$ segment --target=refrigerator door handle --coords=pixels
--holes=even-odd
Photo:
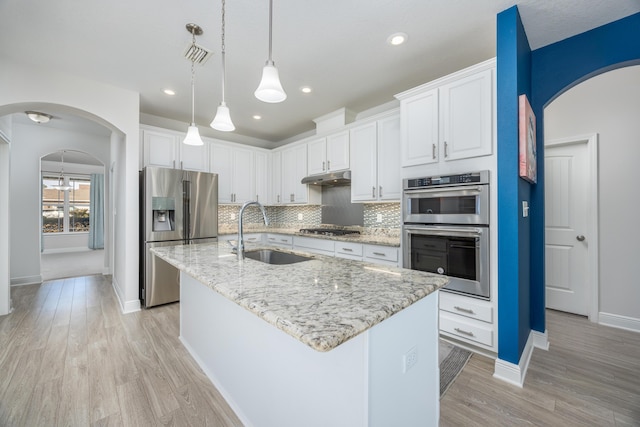
[[[188,241],[191,237],[191,231],[190,216],[191,218],[190,209],[190,181],[186,180],[183,180],[183,240]]]

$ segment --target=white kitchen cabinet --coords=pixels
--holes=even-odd
[[[254,151],[254,164],[255,196],[254,200],[264,204],[268,203],[268,191],[269,185],[267,177],[268,177],[268,156],[267,152],[259,151]]]
[[[349,154],[349,133],[347,130],[325,137],[312,140],[308,142],[308,175],[315,175],[340,170],[349,169],[350,163]]]
[[[274,151],[270,153],[270,187],[268,204],[277,205],[283,203],[282,194],[282,151]]]
[[[307,174],[307,144],[299,144],[281,151],[281,184],[282,188],[281,195],[282,204],[305,204],[310,203],[315,204],[320,203],[320,197],[321,193],[319,189],[301,183],[301,181]]]
[[[377,201],[400,200],[401,194],[400,159],[400,120],[398,114],[351,129],[350,133],[351,169],[352,174],[351,191],[352,202],[367,201]]]
[[[400,250],[396,247],[378,245],[366,244],[363,245],[364,261],[382,265],[392,266],[397,267],[399,262],[398,251]]]
[[[335,256],[335,242],[332,240],[327,240],[310,237],[294,236],[293,241],[293,245],[294,249],[303,252],[308,252],[325,255],[331,256]]]
[[[464,159],[488,155],[492,155],[493,127],[493,75],[495,64],[486,62],[481,64],[397,95],[400,100],[402,155],[401,163],[403,167]]]
[[[144,166],[156,166],[170,168],[200,171],[208,171],[208,145],[206,142],[201,146],[192,146],[181,143],[185,135],[179,133],[158,129],[150,129],[142,128]]]
[[[441,145],[444,155],[444,160],[448,161],[487,155],[492,154],[492,70],[487,70],[444,85],[440,88],[441,132]]]
[[[289,235],[279,234],[268,233],[266,236],[266,242],[268,245],[280,247],[290,249],[292,249],[293,245],[293,236]]]
[[[363,259],[363,245],[360,243],[337,241],[335,243],[335,258],[342,258],[360,261],[364,260]]]
[[[444,336],[467,343],[479,348],[493,352],[497,351],[495,324],[495,308],[492,302],[469,297],[444,291],[441,291],[439,304],[440,332]]]
[[[210,148],[210,171],[218,174],[218,199],[219,203],[242,203],[249,200],[254,200],[256,195],[255,190],[255,181],[254,152],[250,149],[239,148],[224,144],[213,143]]]

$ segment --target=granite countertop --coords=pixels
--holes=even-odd
[[[374,234],[368,233],[355,234],[342,236],[329,236],[301,233],[299,228],[275,228],[263,226],[253,227],[244,227],[244,234],[255,233],[268,233],[290,235],[315,238],[329,240],[368,244],[373,244],[396,247],[400,247],[400,237],[397,231],[392,233],[383,230]],[[237,234],[237,227],[220,227],[218,231],[218,235],[230,235]]]
[[[226,242],[204,244],[184,245],[151,248],[152,252],[217,292],[314,349],[321,352],[328,351],[372,327],[442,287],[449,281],[446,277],[418,271],[291,251],[283,251],[309,256],[312,260],[286,265],[272,265],[250,259],[239,261]],[[268,247],[261,245],[247,245],[248,250]]]

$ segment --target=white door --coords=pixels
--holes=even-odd
[[[582,315],[588,315],[590,284],[588,257],[589,236],[587,232],[588,222],[589,155],[586,140],[574,144],[545,147],[545,233],[546,289],[546,306],[549,308]]]

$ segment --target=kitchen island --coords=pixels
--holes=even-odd
[[[220,243],[153,248],[154,253],[181,269],[181,340],[244,423],[259,426],[296,426],[437,425],[439,412],[438,334],[437,290],[446,284],[447,278],[420,272],[310,254],[311,260],[287,265],[273,265],[250,259],[239,261],[225,242]]]

